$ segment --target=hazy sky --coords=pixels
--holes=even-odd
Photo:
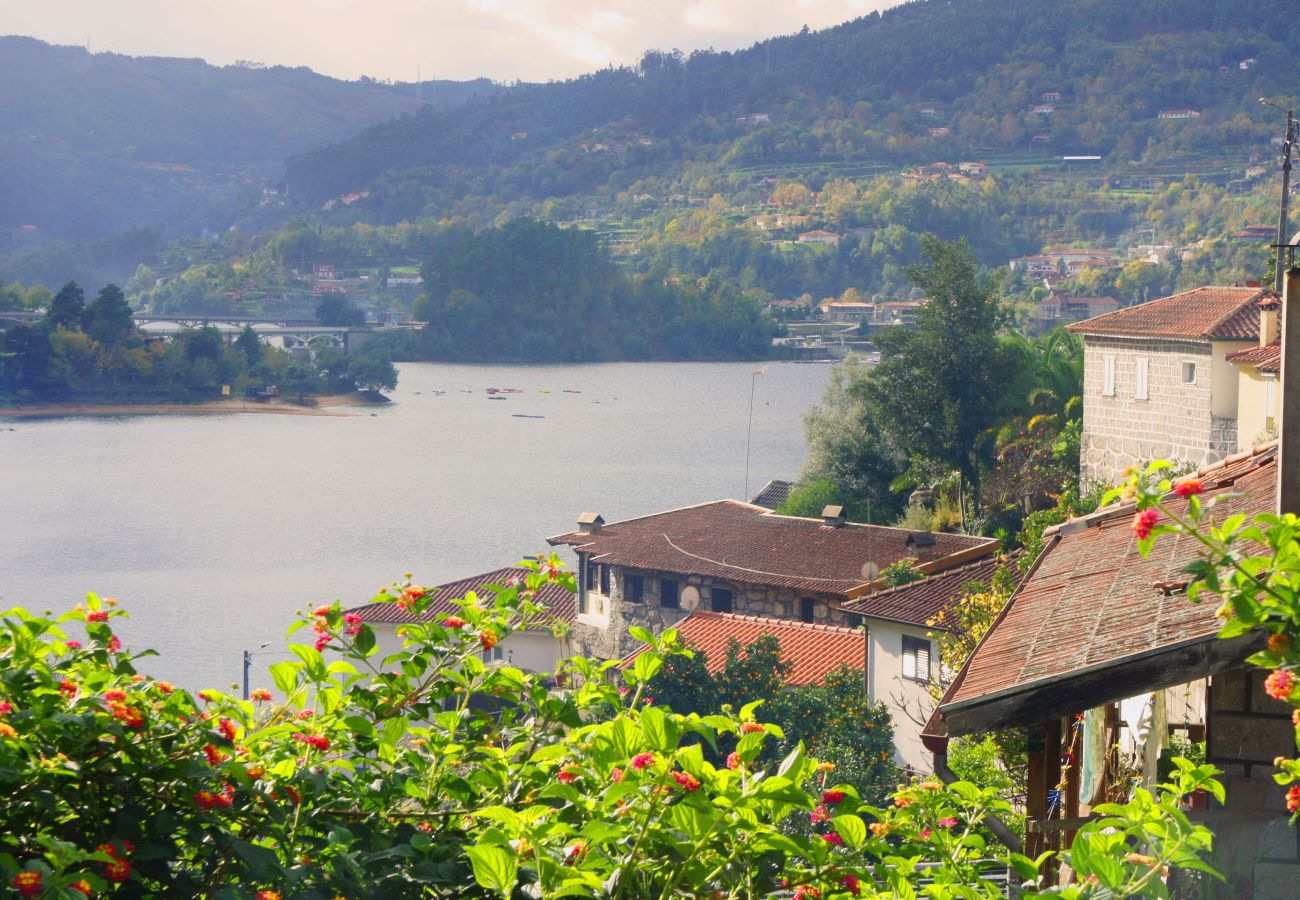
[[[634,62],[644,49],[737,49],[765,37],[797,31],[805,25],[817,30],[895,4],[900,0],[521,0],[0,0],[0,34],[25,34],[58,44],[89,44],[93,52],[110,51],[136,55],[201,57],[219,65],[243,58],[273,64],[302,65],[346,79],[363,75],[409,81],[417,76],[462,79],[485,76],[498,80],[563,78],[606,66]]]

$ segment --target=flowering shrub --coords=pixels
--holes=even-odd
[[[682,715],[646,702],[645,689],[666,658],[681,652],[674,633],[639,635],[653,645],[627,670],[578,658],[564,663],[566,689],[508,666],[485,666],[479,654],[543,612],[530,599],[547,579],[572,580],[551,561],[531,563],[532,575],[489,596],[466,595],[456,615],[432,614],[425,590],[405,581],[379,594],[423,620],[404,627],[405,651],[379,660],[372,631],[332,604],[303,615],[292,631],[311,629],[311,642],[290,644],[293,659],[272,666],[277,694],[260,687],[247,702],[211,690],[192,694],[135,672],[133,654],[120,648],[111,627],[122,612],[98,597],[56,619],[11,609],[0,624],[0,817],[0,878],[19,897],[70,897],[109,894],[283,898],[445,896],[794,897],[913,896],[926,883],[943,895],[1001,896],[977,823],[987,814],[1009,815],[1008,805],[972,784],[925,782],[903,787],[883,809],[870,806],[798,745],[775,766],[759,763],[767,744],[782,739],[781,728],[761,721],[757,703],[724,714]],[[1075,866],[1122,895],[1154,866],[1122,859],[1137,846],[1098,832],[1075,846],[1095,847],[1092,870],[1081,856]],[[1156,813],[1148,806],[1114,811],[1116,828],[1140,829]],[[1013,856],[1003,859],[1033,888],[1040,862]],[[720,766],[704,755],[724,737],[734,749]],[[1183,862],[1156,840],[1154,869]],[[68,626],[85,628],[85,641],[69,640]],[[1133,875],[1116,882],[1110,862]],[[1188,859],[1198,845],[1182,840]]]

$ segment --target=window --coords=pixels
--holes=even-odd
[[[609,565],[600,565],[600,593],[606,596],[610,596],[610,584],[611,570]]]
[[[597,583],[597,565],[591,561],[589,556],[584,555],[582,558],[582,564],[584,571],[584,582],[586,590],[595,590]]]
[[[481,658],[483,662],[488,663],[495,661],[499,661],[503,659],[503,652],[501,646],[495,646],[490,649],[481,652]]]
[[[1196,383],[1196,364],[1193,362],[1186,362],[1182,364],[1182,379],[1183,383],[1192,384]]]
[[[1103,381],[1102,394],[1105,396],[1115,396],[1115,356],[1106,354],[1103,358]]]
[[[1264,386],[1265,427],[1273,430],[1276,426],[1276,417],[1277,413],[1276,406],[1277,383],[1275,375],[1270,374],[1263,374]]]
[[[924,639],[903,635],[902,674],[904,678],[922,683],[928,683],[930,674],[930,642]]]
[[[816,602],[815,598],[805,597],[800,599],[800,617],[802,621],[812,623],[815,618]]]
[[[624,574],[624,599],[633,602],[643,602],[644,598],[644,578],[642,575]]]
[[[1148,358],[1138,358],[1136,361],[1136,374],[1134,396],[1136,400],[1149,400],[1148,384],[1149,382],[1148,375]]]
[[[712,609],[716,612],[731,612],[733,608],[733,591],[719,588],[713,588],[711,592],[712,602]]]
[[[679,589],[679,585],[677,581],[666,579],[660,579],[660,606],[668,608],[680,608]]]

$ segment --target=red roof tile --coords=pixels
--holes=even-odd
[[[1010,571],[1017,585],[1024,576],[1014,559],[998,555],[991,555],[975,562],[942,571],[915,582],[879,591],[843,605],[842,610],[868,617],[916,625],[925,626],[944,609],[961,597],[967,584],[977,582],[986,588],[999,569],[1006,568]]]
[[[1046,689],[1070,674],[1118,663],[1185,642],[1213,638],[1220,628],[1212,597],[1193,605],[1180,591],[1168,595],[1154,586],[1158,583],[1186,583],[1182,569],[1199,557],[1201,545],[1188,537],[1167,534],[1159,539],[1149,557],[1141,557],[1131,528],[1132,504],[1108,508],[1048,531],[1049,544],[947,691],[940,710],[986,698]],[[1272,511],[1276,494],[1276,441],[1200,471],[1209,496],[1226,494],[1214,508],[1215,517]],[[1141,690],[1141,685],[1119,685],[1120,689]]]
[[[865,653],[864,633],[857,629],[710,611],[696,610],[675,625],[684,643],[705,655],[707,671],[715,674],[724,668],[728,646],[733,639],[743,647],[768,634],[775,635],[780,644],[782,661],[787,665],[786,684],[794,686],[818,683],[828,674],[843,665],[862,670]],[[637,651],[624,661],[625,668],[643,651]]]
[[[1227,355],[1226,359],[1235,364],[1251,366],[1261,373],[1279,373],[1281,360],[1280,351],[1280,343],[1275,342],[1262,347],[1251,348]]]
[[[1258,314],[1255,303],[1271,293],[1255,287],[1201,287],[1067,325],[1067,330],[1075,333],[1096,335],[1145,336],[1191,339],[1228,340],[1258,340]]]
[[[880,568],[910,555],[908,541],[916,532],[903,529],[847,523],[840,527],[829,527],[817,519],[777,515],[767,509],[732,500],[722,500],[606,525],[594,533],[573,532],[548,538],[550,545],[568,544],[601,562],[641,569],[715,578],[744,584],[786,588],[840,597],[864,582],[863,565],[870,561]],[[940,568],[942,560],[964,552],[976,557],[992,551],[997,539],[936,533],[933,556],[927,561]],[[959,556],[948,564],[965,561]]]
[[[430,589],[431,605],[426,621],[437,615],[458,613],[461,609],[450,601],[474,592],[494,599],[493,586],[504,587],[513,580],[522,579],[532,573],[522,567],[509,567],[469,577]],[[547,609],[553,619],[573,624],[576,617],[576,596],[560,584],[546,584],[537,593],[533,601]],[[371,624],[408,624],[418,621],[394,602],[376,602],[349,610],[361,616],[363,622]]]

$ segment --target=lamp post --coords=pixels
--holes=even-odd
[[[766,373],[767,367],[765,366],[753,371],[751,378],[751,393],[749,403],[745,473],[745,489],[742,499],[747,503],[750,498],[748,483],[750,460],[750,453],[752,441],[752,428],[753,406],[757,378]]]
[[[252,651],[245,649],[242,653],[242,661],[243,665],[242,676],[242,694],[244,700],[248,700],[250,696],[250,673],[252,661],[252,657],[259,651],[269,646],[271,642],[268,641],[261,644],[256,650]]]
[[[1291,155],[1296,138],[1296,120],[1292,110],[1284,110],[1279,106],[1261,97],[1258,102],[1287,114],[1285,135],[1283,145],[1282,186],[1278,229],[1276,241],[1275,279],[1274,290],[1280,295],[1283,289],[1284,277],[1284,249],[1290,240],[1287,232],[1289,185],[1292,166]]]

